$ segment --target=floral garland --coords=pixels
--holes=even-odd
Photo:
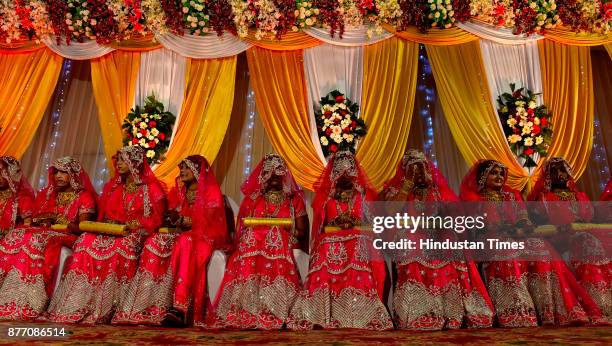
[[[131,109],[123,123],[122,127],[124,134],[123,144],[129,146],[139,146],[145,149],[147,159],[150,164],[158,163],[164,159],[170,144],[170,139],[175,121],[175,116],[171,113],[164,110],[164,105],[156,99],[153,94],[145,99],[145,104],[142,108],[137,105]]]
[[[321,99],[319,103],[320,109],[315,112],[317,127],[321,146],[326,157],[338,151],[349,150],[354,153],[357,140],[365,135],[367,130],[366,123],[356,115],[359,109],[358,105],[345,97],[342,93],[337,90],[333,90]]]
[[[510,84],[511,92],[502,94],[498,99],[499,108],[498,113],[501,119],[506,137],[511,148],[517,157],[525,159],[523,167],[529,168],[537,166],[533,156],[536,152],[542,157],[547,156],[547,151],[551,141],[552,134],[552,130],[550,121],[551,115],[546,107],[542,105],[537,106],[536,95],[530,90],[525,90],[525,88],[516,89],[514,84]]]
[[[171,32],[178,34],[206,35],[215,32],[221,36],[225,31],[245,38],[253,28],[257,39],[272,37],[278,39],[290,31],[300,31],[312,26],[327,28],[332,36],[338,35],[341,39],[346,27],[364,25],[368,27],[367,34],[381,33],[383,24],[389,25],[399,31],[408,30],[409,26],[415,26],[422,32],[432,29],[447,29],[472,18],[497,26],[512,28],[515,34],[533,34],[554,28],[562,23],[576,32],[589,32],[606,34],[612,31],[612,0],[0,0],[0,41],[8,43],[19,40],[39,40],[54,34],[59,41],[64,36],[68,44],[72,40],[80,41],[95,40],[102,44],[149,34]]]

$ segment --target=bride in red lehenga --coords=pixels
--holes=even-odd
[[[289,329],[311,329],[315,327],[330,328],[357,328],[381,330],[392,329],[393,324],[383,301],[386,272],[386,265],[381,253],[373,249],[372,236],[357,228],[362,225],[366,226],[370,218],[367,203],[376,199],[376,194],[353,154],[349,152],[338,152],[331,159],[324,172],[315,185],[316,194],[313,203],[314,220],[310,239],[312,243],[308,278],[291,311]]]
[[[598,322],[601,318],[601,313],[593,301],[578,283],[561,258],[547,241],[539,238],[526,238],[524,250],[509,250],[495,260],[484,263],[484,269],[488,290],[496,311],[498,323],[503,327],[518,327],[542,325],[566,325],[576,323]],[[479,211],[481,215],[487,214],[486,219],[487,232],[478,235],[480,239],[495,238],[505,241],[513,241],[511,237],[503,232],[504,228],[515,226],[528,230],[533,227],[528,218],[527,212],[520,193],[506,185],[507,169],[502,163],[492,160],[483,160],[476,163],[464,179],[461,186],[461,198],[465,201],[482,202]],[[525,254],[532,253],[545,254],[549,260],[541,259],[528,261],[517,259],[521,255],[521,251]]]
[[[594,212],[593,207],[586,194],[577,190],[575,181],[570,166],[563,158],[554,157],[546,162],[534,189],[528,199],[542,202],[541,208],[537,208],[548,223],[558,225],[563,229],[567,229],[570,223],[579,222],[591,222]],[[574,233],[571,237],[570,260],[579,283],[584,287],[608,319],[612,322],[612,264],[610,260],[610,246],[612,238],[610,229],[593,229],[588,231]],[[605,192],[601,199],[605,200]]]
[[[197,321],[204,321],[203,311],[206,305],[206,266],[214,250],[226,244],[227,238],[227,228],[222,194],[211,169],[205,158],[199,155],[194,155],[186,158],[179,164],[180,174],[176,179],[176,185],[171,191],[169,197],[169,210],[166,214],[165,225],[187,231],[181,234],[177,233],[164,234],[158,233],[150,237],[145,241],[138,270],[131,284],[128,297],[124,300],[113,317],[112,323],[143,324],[161,325],[167,317],[175,320],[171,322],[181,322],[190,310],[192,297],[195,298],[193,310]],[[178,313],[184,314],[179,318]]]
[[[34,204],[34,191],[22,174],[20,162],[12,156],[0,156],[0,241],[10,231],[16,227],[25,224],[30,225]],[[1,255],[2,259],[0,262],[0,284],[1,286],[7,273],[5,265],[8,259]]]
[[[162,219],[166,204],[163,186],[155,177],[146,160],[143,149],[135,146],[121,148],[115,157],[115,177],[105,185],[100,207],[99,221],[127,225],[130,233],[128,236],[116,236],[88,233],[83,233],[74,244],[74,254],[64,273],[59,287],[53,296],[48,312],[50,320],[54,322],[75,323],[79,322],[92,324],[108,322],[115,310],[127,298],[129,285],[136,272],[139,256],[144,239],[161,225]]]
[[[10,230],[14,229],[18,225],[31,222],[34,200],[34,191],[23,175],[21,169],[20,161],[10,156],[0,156],[0,240]],[[5,274],[0,271],[0,285]]]
[[[261,329],[280,329],[285,324],[289,310],[300,287],[299,274],[293,254],[293,249],[297,247],[299,238],[307,234],[308,222],[301,188],[296,183],[282,158],[275,154],[267,154],[241,187],[244,197],[239,210],[235,251],[228,260],[225,275],[206,326],[212,328]],[[287,226],[275,225],[266,225],[250,226],[245,225],[245,218],[290,218],[294,224]],[[196,320],[196,325],[202,325]]]
[[[33,224],[40,227],[23,227],[12,230],[0,243],[0,252],[5,260],[2,265],[8,273],[0,289],[0,319],[36,319],[46,308],[52,291],[62,245],[71,246],[76,237],[69,232],[78,228],[78,222],[92,219],[95,213],[97,195],[80,163],[70,157],[57,159],[49,169],[48,185],[39,192],[35,203]],[[49,227],[53,224],[67,225],[67,232],[54,231]]]
[[[464,260],[463,254],[455,253],[456,260],[428,259],[426,253],[421,253],[417,258],[414,254],[416,250],[409,250],[409,258],[397,257],[396,262],[397,276],[393,298],[394,319],[398,328],[405,329],[438,330],[446,328],[460,328],[465,322],[468,327],[491,327],[493,320],[493,306],[474,262]],[[437,168],[420,151],[410,150],[402,159],[393,178],[386,183],[381,195],[386,201],[410,202],[407,210],[410,214],[419,216],[423,212],[428,216],[442,215],[451,210],[450,205],[440,204],[436,202],[458,202],[459,200]],[[401,238],[414,240],[418,245],[420,239],[433,238],[439,240],[451,237],[455,239],[452,229],[450,234],[443,235],[441,230],[419,230],[412,234],[408,231],[398,234]]]

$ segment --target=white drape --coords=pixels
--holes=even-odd
[[[42,38],[42,42],[51,50],[62,57],[74,60],[86,60],[98,58],[115,50],[115,49],[106,46],[100,45],[95,41],[88,40],[82,43],[72,41],[69,45],[65,43],[65,39],[63,37],[60,39],[61,45],[58,45],[55,36]]]
[[[508,28],[491,26],[483,23],[469,22],[457,23],[458,27],[475,35],[481,38],[501,44],[510,45],[519,45],[531,42],[535,42],[544,38],[544,36],[538,34],[534,34],[529,36],[513,34],[512,29]]]
[[[359,104],[361,103],[363,72],[363,47],[346,47],[328,44],[324,44],[312,48],[304,49],[304,65],[308,96],[308,104],[311,122],[311,138],[322,162],[325,163],[325,159],[319,143],[314,113],[315,107],[318,107],[320,98],[324,96],[332,90],[336,89],[345,94],[346,97]]]
[[[149,95],[154,94],[159,101],[163,103],[167,110],[174,114],[177,118],[175,124],[178,124],[185,92],[186,69],[187,59],[177,53],[167,49],[164,48],[156,50],[141,53],[141,58],[138,76],[136,84],[135,97],[134,104],[144,105],[145,100]],[[172,133],[171,142],[177,130],[178,126],[175,126]]]
[[[337,32],[332,38],[328,29],[324,28],[311,27],[304,30],[305,33],[326,43],[334,45],[352,47],[367,45],[376,43],[392,37],[392,33],[383,30],[383,33],[378,34],[374,32],[370,38],[367,37],[368,26],[361,26],[357,27],[346,27],[341,40]]]
[[[191,58],[204,59],[222,58],[236,55],[250,48],[251,44],[241,40],[237,37],[227,33],[219,37],[215,34],[211,34],[206,36],[199,36],[189,35],[179,36],[171,34],[156,34],[155,37],[163,46],[183,56]]]
[[[542,93],[542,81],[538,48],[537,41],[532,41],[517,45],[510,45],[497,43],[489,40],[480,40],[482,58],[491,95],[490,96],[495,109],[497,109],[497,99],[502,93],[511,91],[510,87],[510,83],[515,83],[517,88],[524,87],[529,89],[536,93]],[[541,94],[538,98],[538,104],[542,103]],[[498,117],[500,129],[502,131],[502,124]],[[537,154],[534,157],[536,163],[539,158]],[[524,159],[518,160],[522,164]]]

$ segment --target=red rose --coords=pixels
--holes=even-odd
[[[345,133],[349,133],[351,129],[350,127],[347,127],[343,129],[344,134]]]
[[[139,140],[137,138],[133,138],[132,141],[133,144],[138,144]]]
[[[528,148],[524,150],[523,153],[523,154],[528,155],[532,155],[534,152],[535,151],[531,148]]]
[[[339,124],[340,123],[340,119],[335,118],[334,120],[334,124]]]
[[[150,121],[149,124],[150,127],[156,127],[156,122],[154,121]]]
[[[350,125],[352,129],[353,128],[356,128],[356,124],[357,125],[355,121],[352,121]]]
[[[540,126],[546,127],[548,124],[547,118],[542,117],[541,119],[540,117]]]
[[[517,134],[521,132],[517,127],[513,127],[513,131],[516,135]]]
[[[541,130],[540,126],[536,125],[533,125],[532,130],[533,135],[536,135],[540,134]]]
[[[141,129],[140,131],[141,135],[146,136],[147,132],[147,130],[145,129]]]
[[[160,140],[164,140],[165,139],[165,135],[164,133],[160,133],[159,132],[158,137]]]
[[[334,144],[333,143],[330,147],[330,150],[335,153],[338,149],[336,145]]]
[[[535,115],[534,114],[534,110],[530,108],[527,110],[527,113],[531,116]]]
[[[328,137],[331,133],[332,132],[330,128],[328,128],[328,130],[327,128],[325,132]]]
[[[153,141],[150,141],[148,144],[149,148],[151,148],[151,149],[155,147],[156,145],[157,144]]]
[[[331,111],[330,111],[323,112],[325,113],[323,114],[328,116],[332,114],[332,112]]]
[[[511,95],[515,98],[519,98],[521,96],[521,92],[522,91],[518,90],[516,91]]]
[[[335,99],[336,103],[343,103],[344,101],[344,96],[340,95],[338,97],[337,95]]]

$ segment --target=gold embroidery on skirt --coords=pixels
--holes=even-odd
[[[489,294],[494,306],[499,323],[504,327],[518,327],[537,326],[537,320],[533,301],[527,287],[527,281],[524,274],[517,280],[506,280],[498,278],[490,278],[487,285]]]
[[[566,325],[575,322],[588,322],[587,316],[584,310],[579,306],[575,306],[571,311],[565,307],[558,276],[554,273],[549,272],[540,274],[536,273],[530,273],[526,274],[528,281],[528,288],[533,300],[540,323],[544,325]]]
[[[602,313],[609,319],[607,320],[612,320],[612,283],[608,282],[599,282],[595,284],[591,283],[585,283],[581,283],[588,293],[593,299],[602,311]]]
[[[13,268],[7,274],[0,292],[0,310],[5,314],[7,309],[13,310],[11,314],[0,317],[0,319],[9,319],[20,320],[26,318],[35,318],[44,311],[47,305],[48,299],[45,288],[44,278],[42,274],[36,275],[26,275],[25,278],[19,270]]]
[[[316,325],[326,328],[351,328],[381,330],[393,329],[393,325],[387,310],[374,289],[368,292],[352,287],[345,287],[338,295],[331,291],[329,287],[325,286],[316,290],[313,294],[302,292],[298,297],[291,311],[287,328],[294,329],[311,329]]]

